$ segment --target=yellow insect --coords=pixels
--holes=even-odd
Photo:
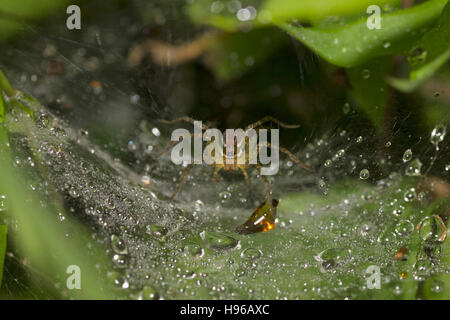
[[[212,165],[215,169],[213,176],[216,181],[219,181],[217,175],[221,169],[228,171],[235,171],[239,170],[243,173],[247,186],[250,187],[250,181],[246,170],[254,166],[259,170],[261,177],[264,182],[268,202],[273,210],[274,209],[270,191],[269,182],[266,176],[261,174],[261,167],[259,163],[255,164],[249,164],[250,154],[249,155],[250,150],[247,145],[245,149],[245,162],[242,164],[238,162],[238,157],[243,156],[235,152],[234,155],[234,160],[230,164],[226,151],[224,146],[223,155],[223,161],[219,162],[213,162]],[[244,131],[245,135],[250,129],[254,129],[269,121],[273,122],[284,128],[298,128],[298,125],[288,125],[271,116],[267,116],[247,126]],[[266,142],[256,147],[256,153],[259,153],[260,147],[262,145],[274,148],[286,154],[296,163],[306,170],[312,172],[312,169],[299,160],[288,150],[282,147],[274,146],[267,142]],[[170,199],[173,200],[182,187],[185,178],[196,163],[192,163],[187,166],[183,172],[176,188]],[[172,120],[158,120],[161,122],[167,124],[174,124],[183,121],[194,124],[195,120],[189,117],[182,117]],[[173,141],[167,148],[156,156],[159,157],[173,148],[179,141]],[[208,126],[202,124],[202,130],[207,130]],[[239,149],[235,139],[234,144],[235,149]]]

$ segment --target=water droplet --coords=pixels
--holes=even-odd
[[[161,238],[167,234],[168,232],[168,231],[165,227],[157,225],[148,225],[146,228],[146,233],[150,235],[157,236],[155,237]]]
[[[446,126],[441,123],[439,123],[432,131],[430,139],[431,143],[436,146],[436,149],[439,149],[439,143],[443,141],[445,137],[446,133]]]
[[[137,147],[135,143],[133,142],[135,141],[130,140],[128,143],[128,150],[132,151],[136,151],[137,149]]]
[[[249,8],[240,8],[236,14],[236,17],[241,21],[249,21],[251,18],[251,14],[250,10],[247,9]]]
[[[402,220],[396,225],[395,230],[395,232],[399,235],[405,237],[403,236],[407,236],[410,234],[414,231],[414,226],[410,221],[406,220]]]
[[[192,256],[197,258],[201,258],[204,254],[204,251],[202,247],[196,244],[187,244],[185,247],[185,252]]]
[[[362,169],[360,172],[360,179],[365,180],[369,178],[370,174],[369,170],[367,169]]]
[[[412,49],[408,57],[407,58],[408,62],[412,65],[415,65],[421,63],[425,61],[427,57],[427,51],[420,47],[417,47]]]
[[[332,160],[331,159],[327,159],[324,164],[325,168],[326,166],[327,168],[332,166]]]
[[[413,155],[411,149],[408,149],[404,152],[403,157],[403,162],[405,163],[411,160]]]
[[[348,114],[349,113],[351,108],[349,103],[345,103],[343,106],[343,112],[344,114]]]
[[[417,196],[417,194],[415,188],[410,188],[412,189],[407,190],[404,195],[404,199],[406,202],[410,202],[415,200]]]
[[[370,71],[368,69],[364,69],[362,72],[362,78],[366,80],[370,78]]]
[[[111,238],[111,246],[115,253],[122,254],[127,254],[128,252],[126,245],[122,238],[116,235],[112,235]]]
[[[350,250],[343,248],[331,248],[325,250],[321,252],[316,256],[314,257],[316,261],[321,262],[323,267],[327,269],[331,268],[335,266],[340,263],[342,263],[349,258],[350,252]]]
[[[401,205],[397,204],[395,204],[393,209],[392,212],[394,216],[400,216],[404,213],[405,209],[405,207]]]
[[[74,198],[78,198],[79,196],[79,195],[78,191],[74,188],[70,188],[69,191],[69,195]]]
[[[79,129],[78,132],[79,136],[88,136],[89,134],[89,132],[87,130],[83,129]]]
[[[108,272],[107,275],[107,279],[112,283],[114,287],[119,288],[125,289],[129,287],[129,285],[128,283],[122,275],[118,272],[114,272]]]
[[[200,235],[200,236],[208,247],[218,250],[232,249],[238,245],[238,241],[232,237],[219,232],[217,232],[203,231]]]
[[[435,293],[440,293],[444,289],[444,285],[445,285],[443,281],[438,279],[433,279],[430,284],[430,290]]]
[[[386,230],[377,238],[377,242],[382,244],[385,245],[391,245],[395,244],[396,240],[396,234],[388,230]]]
[[[420,176],[421,174],[421,172],[422,164],[420,160],[416,158],[413,161],[408,164],[405,170],[405,174],[409,176]]]
[[[37,118],[36,122],[39,128],[47,128],[49,123],[49,118],[47,114],[41,113]]]
[[[0,195],[0,212],[5,211],[7,208],[6,200],[6,196],[4,195]]]
[[[246,270],[243,268],[238,268],[235,272],[235,276],[238,277],[242,277],[246,274]]]
[[[413,269],[413,275],[415,280],[418,281],[424,281],[429,275],[431,271],[432,267],[432,263],[427,259],[420,259],[414,264]]]
[[[421,221],[418,225],[417,228],[420,236],[424,241],[441,242],[445,241],[446,237],[446,227],[443,221],[440,217],[436,215],[432,215],[424,218]]]
[[[138,300],[155,300],[159,299],[159,294],[155,288],[151,286],[146,286],[139,292],[138,296]]]
[[[161,134],[159,129],[155,127],[153,128],[152,129],[153,136],[154,135],[158,137],[161,135],[159,134]]]
[[[140,96],[137,94],[133,94],[135,95],[131,95],[130,98],[130,103],[134,104],[138,104],[140,100]]]
[[[244,250],[240,253],[241,258],[249,260],[253,260],[257,259],[262,256],[262,252],[260,250],[253,248],[248,248]]]
[[[398,285],[395,285],[393,291],[392,291],[394,295],[398,296],[402,294],[403,293],[403,289],[402,286]]]
[[[126,267],[128,263],[128,259],[127,255],[123,254],[114,254],[113,258],[112,260],[114,265],[118,268],[124,268]]]
[[[319,179],[318,182],[318,187],[321,189],[325,189],[327,186],[326,182],[322,179]]]

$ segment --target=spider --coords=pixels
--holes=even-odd
[[[250,181],[246,170],[254,166],[258,169],[261,177],[264,183],[268,202],[271,206],[272,211],[274,211],[272,199],[270,192],[269,182],[266,176],[261,174],[261,166],[259,163],[253,164],[248,163],[250,149],[246,148],[245,151],[245,163],[243,164],[238,163],[238,153],[234,153],[234,159],[232,163],[227,163],[226,159],[227,157],[225,150],[222,152],[224,157],[222,163],[214,162],[211,164],[215,169],[212,177],[217,181],[220,181],[217,176],[220,170],[224,169],[226,171],[235,171],[239,170],[243,173],[247,186],[250,187]],[[251,124],[246,127],[244,133],[246,133],[251,129],[256,128],[269,121],[273,122],[284,128],[298,128],[298,125],[288,125],[271,116],[267,116]],[[272,145],[268,142],[260,143],[256,149],[258,153],[260,146],[271,147],[275,148],[289,156],[292,160],[306,170],[312,172],[312,169],[295,157],[290,151],[285,148]],[[196,163],[192,163],[187,166],[183,172],[175,190],[170,199],[172,201],[180,190],[183,184],[185,178]],[[173,120],[160,120],[158,121],[167,124],[173,124],[184,121],[194,124],[195,120],[189,117],[181,117]],[[179,141],[174,141],[165,149],[156,156],[159,157],[173,148]],[[202,124],[202,130],[208,129],[208,126]],[[235,139],[234,143],[235,149],[237,146],[237,140]],[[190,134],[191,138],[194,134]]]

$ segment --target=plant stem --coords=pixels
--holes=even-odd
[[[4,91],[7,96],[10,97],[14,96],[16,94],[16,90],[12,87],[10,83],[2,71],[0,69],[0,89]]]

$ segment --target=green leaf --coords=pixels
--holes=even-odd
[[[255,15],[247,21],[240,21],[237,16],[238,7],[233,8],[229,1],[221,0],[195,0],[187,6],[186,10],[191,20],[197,23],[213,26],[226,31],[235,31],[242,28],[248,30],[249,27],[255,28],[267,26],[271,24],[275,21],[279,23],[289,19],[295,18],[302,21],[308,21],[315,22],[320,21],[330,16],[335,16],[340,15],[347,16],[357,14],[364,12],[369,5],[375,5],[398,4],[400,0],[344,0],[340,1],[320,0],[313,1],[307,0],[253,0],[241,1],[241,7],[244,9],[250,7],[255,8]]]
[[[1,124],[4,120],[5,116],[5,105],[3,95],[3,94],[0,90],[0,122]]]
[[[6,252],[7,233],[7,229],[6,225],[0,225],[0,285],[1,287],[3,271],[4,259]]]
[[[2,168],[2,177],[0,181],[0,190],[7,193],[8,207],[8,213],[13,215],[20,225],[20,231],[11,232],[10,236],[15,244],[20,248],[20,253],[25,254],[31,265],[42,271],[48,278],[57,283],[62,281],[65,289],[65,280],[71,275],[67,273],[67,268],[72,265],[79,266],[81,271],[81,290],[71,290],[71,297],[81,299],[100,299],[111,298],[112,294],[108,291],[105,278],[99,276],[99,271],[96,266],[106,268],[109,264],[101,248],[91,241],[90,234],[76,221],[69,216],[65,216],[63,225],[59,218],[58,212],[63,212],[57,203],[48,205],[44,208],[39,204],[39,199],[24,188],[25,177],[11,166],[11,160],[8,156],[9,150],[4,143],[0,143],[0,168]],[[20,122],[26,129],[26,121],[34,122],[31,118],[23,116]],[[93,247],[88,251],[95,252],[94,256],[86,254],[86,246],[89,242]],[[0,137],[7,137],[6,129],[0,125]],[[70,238],[66,237],[69,232],[72,236]]]
[[[217,282],[222,283],[234,296],[242,299],[269,298],[280,298],[280,291],[287,299],[415,299],[420,286],[419,282],[413,278],[412,269],[416,259],[416,253],[422,248],[416,231],[388,243],[380,243],[377,239],[384,231],[395,232],[396,224],[404,218],[416,223],[420,218],[420,211],[417,207],[418,203],[409,203],[397,198],[397,190],[407,190],[417,183],[414,179],[397,180],[389,187],[381,190],[369,184],[354,180],[343,181],[330,188],[326,196],[311,192],[302,192],[290,194],[282,197],[277,210],[278,223],[273,230],[249,235],[230,235],[240,242],[242,249],[205,253],[208,257],[208,263],[188,255],[181,256],[176,267],[196,273],[205,272]],[[381,290],[365,290],[366,281],[365,269],[371,265],[381,266],[382,280]],[[401,217],[396,217],[391,213],[379,214],[379,202],[390,203],[394,198],[406,207]],[[187,237],[186,241],[201,246],[201,240],[194,236],[203,230],[215,230],[216,221],[209,225],[193,226],[191,238]],[[233,218],[237,215],[244,217],[245,213],[225,213],[220,218],[225,231],[232,229],[236,222]],[[396,261],[393,256],[405,244],[408,248],[408,259],[404,261]],[[210,298],[212,294],[208,290],[196,289],[196,299]],[[256,257],[252,261],[246,260],[246,250],[251,251],[249,256]],[[400,280],[400,272],[407,272],[407,279]],[[188,294],[182,293],[177,298],[187,298]],[[367,235],[360,231],[368,226]],[[240,279],[246,283],[244,287],[239,285]],[[345,204],[348,199],[353,199],[351,205]],[[396,287],[400,287],[400,293],[394,292]]]
[[[202,0],[195,0],[186,7],[186,11],[191,20],[196,23],[208,25],[213,26],[226,31],[235,31],[246,24],[238,20],[235,13],[230,12],[227,8],[228,4],[228,1],[218,0],[220,1]],[[259,24],[258,21],[250,22],[251,25],[255,26]]]
[[[21,250],[31,260],[31,264],[43,271],[56,283],[70,276],[65,272],[70,265],[78,265],[81,270],[81,290],[71,290],[74,298],[85,299],[101,299],[110,297],[105,289],[104,279],[100,278],[95,265],[100,262],[104,267],[108,263],[99,254],[96,258],[86,255],[85,245],[90,242],[90,236],[81,225],[70,219],[63,225],[58,222],[58,214],[53,210],[43,209],[38,205],[35,198],[33,204],[22,200],[30,197],[24,194],[25,189],[17,183],[17,175],[13,175],[13,169],[2,160],[0,164],[3,169],[0,181],[0,189],[8,191],[8,207],[21,226],[21,234],[11,233],[14,243],[18,244]],[[67,231],[73,235],[71,239],[66,238]],[[96,251],[100,254],[101,250]]]
[[[44,17],[49,14],[59,10],[61,15],[65,15],[66,13],[65,6],[71,3],[76,4],[80,1],[56,0],[43,0],[39,1],[29,0],[2,0],[0,3],[0,12],[2,13],[0,17],[0,41],[6,40],[18,32],[24,29],[25,26],[32,20],[39,19]]]
[[[385,108],[389,97],[389,87],[386,83],[386,79],[393,67],[393,59],[390,57],[383,57],[370,62],[362,66],[347,69],[347,72],[352,89],[351,93],[358,105],[367,115],[378,128],[381,128],[385,112]]]
[[[206,62],[220,82],[225,82],[237,77],[252,69],[256,65],[262,62],[269,57],[272,53],[276,51],[285,40],[285,35],[274,28],[264,28],[246,32],[229,33],[218,39],[210,48],[207,53]]]
[[[0,71],[0,90],[4,91],[6,95],[11,97],[12,96],[15,94],[15,90],[11,85],[10,83],[2,71],[1,69]]]
[[[380,56],[390,55],[407,51],[411,46],[440,14],[448,0],[430,0],[414,7],[386,14],[382,14],[381,29],[367,29],[367,19],[360,19],[347,25],[323,28],[308,28],[287,23],[279,23],[278,25],[326,60],[333,64],[344,67],[355,67]]]
[[[400,2],[396,0],[343,0],[339,1],[321,0],[309,1],[311,0],[266,0],[261,9],[270,12],[273,20],[279,22],[294,18],[295,18],[301,21],[308,21],[312,22],[323,19],[329,16],[343,15],[346,16],[365,12],[370,5],[377,5],[396,4]]]
[[[390,80],[390,84],[397,89],[406,92],[412,92],[419,86],[436,73],[436,71],[446,64],[450,57],[450,3],[447,3],[437,24],[433,28],[423,35],[422,39],[416,43],[408,60],[412,63],[413,67],[408,79],[392,78]]]

